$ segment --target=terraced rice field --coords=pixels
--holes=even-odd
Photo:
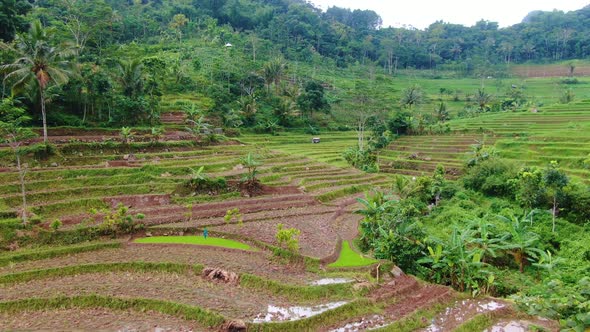
[[[409,276],[394,276],[384,272],[379,283],[369,274],[370,266],[347,270],[346,263],[335,270],[328,267],[338,259],[343,241],[352,241],[358,234],[359,216],[352,213],[356,208],[356,197],[366,189],[389,185],[391,180],[388,174],[366,174],[344,166],[339,157],[342,149],[355,143],[353,133],[321,135],[322,143],[312,146],[307,135],[289,135],[285,137],[247,136],[240,142],[198,147],[168,136],[165,143],[137,145],[133,148],[116,143],[82,143],[56,140],[59,155],[48,160],[30,160],[26,181],[28,203],[40,226],[47,229],[53,220],[60,219],[63,224],[58,232],[49,232],[48,238],[59,236],[73,244],[54,247],[32,243],[33,249],[12,247],[13,251],[0,253],[0,329],[66,329],[215,331],[258,331],[357,331],[372,328],[406,331],[428,328],[431,319],[440,316],[461,297],[448,288],[424,284]],[[237,192],[180,196],[176,189],[190,177],[191,170],[203,166],[208,175],[238,179],[246,172],[239,159],[249,151],[255,152],[262,163],[258,175],[266,186],[262,196],[246,197]],[[131,236],[98,238],[92,243],[80,242],[72,235],[101,223],[107,211],[120,205],[127,206],[131,215],[144,214],[145,229]],[[5,153],[0,174],[0,216],[2,225],[16,224],[21,200],[17,173]],[[250,245],[252,250],[174,243],[134,243],[136,238],[160,235],[200,236],[205,227],[213,237],[229,239]],[[277,257],[276,227],[279,223],[301,230],[299,254],[290,259]],[[229,209],[239,208],[243,222],[227,222],[224,217]],[[96,138],[75,137],[79,141],[105,140]],[[464,320],[484,313],[473,311]],[[346,280],[334,284],[324,280]]]
[[[385,149],[379,152],[380,172],[413,176],[430,176],[438,164],[444,166],[448,178],[455,178],[460,175],[474,145],[482,142],[488,147],[494,147],[499,156],[512,160],[522,165],[545,167],[552,160],[558,161],[561,167],[571,175],[587,182],[590,174],[590,103],[579,103],[575,104],[547,106],[539,109],[537,113],[530,112],[485,114],[475,118],[454,120],[450,122],[452,133],[443,135],[404,136],[394,141]]]
[[[306,157],[313,160],[326,163],[340,167],[347,167],[348,165],[341,155],[344,150],[357,144],[357,134],[353,131],[348,132],[329,132],[316,135],[304,134],[295,134],[291,133],[287,134],[282,133],[278,136],[272,137],[268,135],[246,135],[240,138],[244,142],[264,148],[276,150],[293,155]],[[316,144],[312,144],[310,140],[314,137],[319,137],[322,143]]]
[[[557,105],[545,107],[539,110],[539,113],[509,113],[485,115],[474,119],[452,121],[452,128],[457,131],[478,131],[487,133],[495,138],[495,147],[500,156],[510,159],[523,165],[532,165],[544,167],[552,160],[558,161],[563,169],[572,175],[587,182],[589,173],[588,166],[585,162],[590,153],[590,103],[579,103],[570,105]]]
[[[473,145],[484,140],[486,144],[493,144],[495,138],[477,134],[458,134],[456,135],[440,135],[408,136],[402,137],[396,140],[380,153],[379,160],[380,170],[387,173],[400,174],[412,176],[430,176],[438,165],[444,166],[448,178],[456,178],[461,172],[471,150]]]

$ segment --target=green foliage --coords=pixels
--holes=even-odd
[[[211,178],[203,171],[205,166],[201,166],[196,170],[190,168],[191,174],[189,180],[184,183],[183,187],[188,189],[192,195],[197,194],[218,195],[222,193],[228,189],[227,180],[223,177]]]
[[[51,222],[50,227],[53,231],[58,231],[61,226],[62,226],[62,222],[58,219],[55,219],[55,220]]]
[[[245,156],[240,158],[240,162],[247,170],[247,172],[243,179],[244,181],[249,182],[253,182],[257,181],[258,167],[260,167],[263,163],[256,159],[259,158],[254,154],[250,152]]]
[[[123,141],[125,144],[129,144],[135,134],[132,129],[133,128],[127,127],[122,127],[120,131],[120,135],[123,140]]]
[[[67,82],[72,73],[68,68],[69,64],[68,59],[74,53],[71,45],[63,46],[66,44],[58,46],[54,45],[55,41],[49,29],[45,29],[40,21],[36,21],[32,24],[28,34],[18,35],[14,43],[14,47],[9,47],[2,43],[3,49],[8,48],[10,52],[17,56],[15,62],[0,65],[0,74],[4,74],[4,80],[11,84],[13,93],[21,93],[27,91],[33,96],[36,96],[38,91],[38,98],[42,114],[44,138],[44,143],[48,142],[47,130],[46,107],[46,102],[44,94],[51,84],[59,85]]]
[[[500,219],[508,224],[508,230],[505,234],[507,238],[507,243],[505,247],[513,256],[515,261],[519,266],[520,273],[524,272],[525,262],[537,259],[539,254],[543,252],[539,248],[539,236],[530,230],[528,221],[530,220],[530,216],[525,216],[521,218],[515,217],[508,218],[503,216],[499,216]]]
[[[493,274],[488,274],[482,271],[482,252],[479,250],[474,250],[468,246],[471,236],[471,232],[453,227],[451,235],[448,241],[435,241],[433,246],[428,246],[428,255],[417,262],[424,264],[429,268],[428,278],[437,282],[450,285],[461,291],[469,291],[474,294],[487,293],[494,282],[494,278]]]
[[[234,209],[227,210],[227,211],[224,217],[224,221],[228,224],[232,222],[231,221],[235,219],[238,226],[243,226],[243,217],[238,208],[234,208]]]
[[[31,11],[32,7],[28,1],[24,0],[2,0],[0,8],[0,25],[4,27],[0,33],[0,40],[7,42],[12,41],[17,33],[26,31],[28,27],[28,23],[24,17]]]
[[[99,229],[103,232],[110,234],[117,235],[134,233],[145,225],[139,223],[137,220],[141,220],[145,217],[141,214],[138,214],[134,216],[128,214],[128,208],[123,205],[124,204],[119,204],[116,208],[106,213],[101,224],[99,225]]]
[[[400,105],[405,108],[411,109],[423,103],[424,99],[424,93],[422,89],[419,85],[414,85],[407,88],[402,92],[402,96],[400,100]]]
[[[450,115],[448,110],[447,109],[447,104],[443,102],[440,102],[437,106],[434,111],[434,116],[439,122],[443,123],[449,120],[450,119]]]
[[[529,294],[520,293],[513,296],[518,305],[532,315],[538,315],[560,320],[562,327],[564,331],[583,331],[590,327],[590,317],[588,308],[590,304],[590,278],[586,276],[580,279],[578,283],[572,284],[563,282],[559,277],[554,279],[547,280],[533,289]]]
[[[330,105],[328,101],[325,96],[324,88],[319,82],[315,81],[308,81],[305,85],[303,91],[297,99],[298,106],[302,112],[312,118],[314,112],[324,112],[328,113],[330,110]]]
[[[371,173],[378,172],[379,168],[377,162],[377,158],[375,153],[370,149],[366,149],[362,150],[355,146],[356,147],[349,147],[342,153],[342,157],[346,160],[348,164],[363,171]]]
[[[568,104],[574,101],[575,97],[575,94],[572,89],[565,89],[562,93],[561,97],[560,98],[560,102],[563,104]]]
[[[284,228],[284,224],[277,224],[277,232],[275,237],[279,247],[286,249],[293,253],[297,253],[299,250],[299,240],[300,230],[293,228]]]
[[[468,168],[466,174],[462,179],[466,188],[482,192],[489,195],[498,196],[507,196],[512,194],[512,179],[516,178],[517,174],[516,166],[513,163],[506,160],[495,158],[481,160],[474,166]]]
[[[559,169],[559,164],[555,161],[551,161],[549,165],[545,170],[543,174],[542,180],[542,184],[547,191],[552,205],[553,225],[553,232],[555,232],[555,219],[557,215],[558,211],[558,204],[564,194],[563,191],[564,187],[566,187],[569,181],[568,176],[564,172]]]

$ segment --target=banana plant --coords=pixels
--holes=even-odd
[[[539,235],[529,230],[529,225],[527,222],[527,217],[520,218],[513,216],[509,218],[502,216],[497,217],[508,225],[508,231],[504,233],[507,238],[506,248],[514,258],[515,262],[519,265],[519,270],[522,274],[524,271],[524,267],[527,261],[531,261],[537,259],[542,252],[538,247]]]

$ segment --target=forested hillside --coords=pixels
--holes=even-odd
[[[6,77],[11,70],[3,68],[2,96],[13,93],[32,115],[34,123],[41,124],[40,111],[47,101],[47,122],[51,125],[89,126],[158,125],[160,112],[176,111],[193,106],[206,113],[214,125],[227,127],[260,126],[258,130],[271,132],[280,127],[339,126],[356,116],[349,111],[359,107],[390,111],[399,109],[403,102],[399,92],[411,86],[406,80],[395,80],[396,76],[433,78],[454,77],[478,78],[482,80],[494,77],[497,98],[492,102],[490,92],[478,95],[476,88],[464,89],[432,85],[423,93],[429,109],[438,108],[432,96],[446,97],[450,114],[485,108],[480,101],[496,110],[520,106],[535,99],[537,103],[554,102],[562,96],[541,95],[524,97],[525,90],[510,91],[500,79],[510,76],[510,63],[571,60],[561,65],[566,73],[574,75],[580,59],[588,56],[590,41],[590,7],[571,12],[532,12],[520,24],[500,30],[496,23],[481,21],[472,27],[436,22],[424,30],[382,27],[380,17],[373,11],[331,7],[324,13],[303,1],[294,0],[272,1],[182,1],[81,1],[41,0],[32,2],[21,0],[4,0],[1,19],[6,27],[1,37],[8,44],[18,32],[24,32],[13,45],[6,44],[0,56],[3,63],[10,63],[22,57],[30,57],[40,51],[31,48],[38,39],[53,51],[40,61],[61,70],[61,76],[49,76],[42,104],[39,92],[23,86],[30,83],[17,74]],[[26,34],[31,22],[40,22],[41,32],[36,35]],[[324,116],[329,105],[335,111],[332,117]],[[426,119],[427,126],[437,122]]]

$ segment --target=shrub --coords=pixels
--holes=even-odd
[[[59,219],[55,219],[50,225],[50,227],[53,231],[57,231],[62,225],[62,223]]]
[[[106,214],[103,221],[99,226],[99,229],[106,235],[110,234],[112,235],[129,234],[143,228],[143,224],[139,224],[137,220],[145,219],[143,214],[138,214],[134,216],[128,214],[128,208],[119,203],[116,209]]]
[[[496,158],[492,158],[481,161],[476,165],[468,169],[467,172],[463,178],[463,182],[466,188],[482,192],[488,195],[499,196],[507,196],[512,195],[513,189],[512,180],[517,177],[517,167],[511,162]]]
[[[228,224],[233,220],[235,219],[238,225],[241,226],[243,225],[243,218],[238,208],[234,208],[227,211],[225,216],[224,217],[224,221]]]
[[[191,194],[202,194],[215,195],[219,194],[227,189],[227,183],[226,179],[222,177],[212,178],[203,172],[205,166],[201,166],[199,169],[195,170],[191,168],[190,170],[192,174],[190,179],[182,185],[182,187],[189,190]]]
[[[366,172],[378,172],[378,168],[377,159],[376,155],[369,150],[361,150],[357,147],[350,147],[344,151],[342,155],[345,160],[352,166]]]
[[[299,240],[300,230],[294,228],[290,228],[286,229],[283,224],[278,224],[277,227],[276,239],[280,247],[288,250],[293,253],[297,253],[299,250]]]

